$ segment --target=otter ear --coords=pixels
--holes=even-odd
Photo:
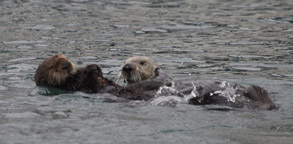
[[[159,74],[159,72],[160,68],[158,67],[156,68],[155,68],[154,72],[157,77]]]

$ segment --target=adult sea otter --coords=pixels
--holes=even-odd
[[[153,60],[148,57],[142,56],[135,56],[127,59],[122,67],[121,76],[127,83],[127,87],[133,89],[145,91],[155,91],[159,92],[159,96],[166,95],[174,95],[188,98],[188,103],[196,105],[203,105],[212,104],[229,106],[237,108],[244,108],[253,109],[268,110],[277,109],[277,106],[273,102],[266,91],[262,88],[258,86],[253,85],[249,87],[245,87],[239,84],[232,82],[221,80],[195,80],[175,81],[171,78],[159,68],[158,64]]]

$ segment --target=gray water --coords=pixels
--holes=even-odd
[[[99,1],[91,0],[53,0],[49,1],[41,0],[0,0],[0,144],[25,144],[88,143],[92,144],[97,143],[129,143],[138,144],[161,143],[197,143],[201,144],[212,143],[221,144],[225,143],[238,144],[291,144],[293,140],[293,56],[293,1],[289,0],[179,0],[103,0]],[[280,109],[275,111],[227,110],[220,111],[214,106],[196,106],[180,103],[172,105],[155,105],[149,102],[135,101],[126,101],[107,94],[98,94],[90,95],[79,92],[72,94],[63,94],[52,96],[45,96],[38,94],[39,89],[34,84],[33,77],[37,67],[45,58],[58,53],[63,53],[74,63],[80,67],[93,63],[98,64],[102,67],[106,77],[113,79],[119,71],[125,59],[135,55],[147,55],[158,61],[161,67],[175,79],[219,79],[228,80],[245,85],[256,84],[266,89]]]

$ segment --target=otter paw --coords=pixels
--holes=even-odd
[[[102,77],[102,72],[101,68],[97,65],[96,64],[92,64],[87,66],[86,65],[86,69],[88,72],[89,73],[93,75],[96,75],[98,77]]]

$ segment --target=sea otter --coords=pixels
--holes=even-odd
[[[35,74],[34,78],[37,86],[47,86],[54,87],[72,92],[76,91],[80,91],[88,93],[109,93],[118,97],[119,97],[131,100],[148,100],[152,98],[152,96],[145,93],[141,91],[137,91],[130,88],[126,88],[118,85],[114,83],[114,82],[103,77],[103,74],[101,69],[98,65],[94,64],[88,65],[84,68],[75,68],[74,64],[70,61],[62,54],[58,54],[45,59],[43,63],[39,65]]]
[[[231,82],[220,80],[195,80],[175,81],[171,78],[165,73],[161,70],[156,62],[149,58],[144,56],[135,56],[127,59],[122,69],[121,75],[127,83],[127,87],[133,89],[137,89],[145,91],[155,91],[160,92],[160,95],[176,95],[182,97],[188,97],[188,103],[196,105],[216,104],[221,105],[225,105],[238,108],[259,109],[266,110],[277,109],[277,106],[273,103],[268,94],[264,89],[258,86],[251,86],[247,88],[241,85]],[[161,93],[162,89],[165,89],[163,94]]]
[[[97,88],[99,87],[95,85],[97,85],[101,84],[101,81],[97,78],[102,76],[101,69],[98,67],[94,65],[90,65],[84,68],[82,68],[76,69],[73,63],[69,60],[63,55],[62,54],[58,54],[45,59],[38,67],[34,77],[36,85],[39,86],[49,86],[58,88],[69,91],[81,91],[89,93],[94,93],[98,91]]]

